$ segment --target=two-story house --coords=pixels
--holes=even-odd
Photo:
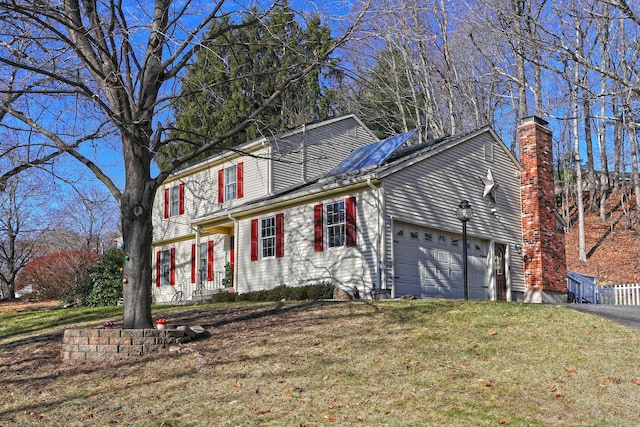
[[[416,130],[380,141],[355,116],[351,115],[304,126],[270,137],[257,139],[174,173],[157,195],[154,213],[154,252],[156,264],[152,294],[156,303],[169,303],[176,292],[181,290],[189,300],[198,288],[210,293],[230,286],[236,293],[267,289],[283,284],[291,286],[329,282],[351,292],[356,288],[362,297],[411,295],[421,298],[459,298],[463,296],[461,224],[455,213],[462,198],[470,202],[474,213],[468,224],[467,262],[469,298],[541,302],[561,299],[564,292],[564,244],[556,226],[555,198],[542,197],[541,189],[554,181],[545,156],[551,156],[551,138],[545,122],[534,117],[522,124],[520,144],[525,148],[522,165],[489,127],[437,140],[423,141]]]

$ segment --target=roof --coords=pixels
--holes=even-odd
[[[250,201],[242,205],[207,216],[194,219],[194,223],[241,213],[246,210],[258,209],[278,203],[322,193],[330,189],[340,189],[352,185],[360,185],[364,182],[380,179],[411,164],[421,161],[430,156],[448,149],[485,132],[489,132],[496,141],[501,141],[489,125],[466,132],[422,142],[419,141],[419,133],[414,130],[379,141],[356,149],[336,167],[326,175],[320,179],[308,182],[282,192]],[[519,163],[505,146],[505,150],[519,168]]]
[[[177,169],[167,178],[166,182],[172,181],[193,173],[199,170],[209,168],[213,164],[221,163],[234,157],[249,153],[261,148],[266,144],[274,143],[273,141],[280,140],[301,134],[339,122],[346,120],[354,120],[361,127],[374,137],[376,137],[357,116],[353,114],[346,115],[304,124],[272,135],[262,136],[246,142],[234,147],[227,147],[223,148],[217,153],[193,163],[183,165]]]
[[[324,177],[329,177],[344,174],[350,172],[368,169],[379,166],[389,158],[412,137],[416,134],[417,130],[411,131],[363,146],[355,150],[331,171]]]

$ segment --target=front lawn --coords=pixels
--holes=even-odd
[[[154,313],[170,319],[173,323],[200,324],[211,330],[212,337],[126,361],[67,363],[60,358],[61,328],[78,325],[98,327],[104,320],[118,320],[118,311],[49,310],[46,316],[38,311],[0,313],[0,376],[0,425],[57,425],[210,426],[449,425],[459,426],[502,425],[636,425],[640,412],[640,332],[562,307],[510,303],[447,301],[362,301],[354,302],[238,303],[165,308],[157,307]]]

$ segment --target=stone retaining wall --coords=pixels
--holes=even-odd
[[[178,344],[192,341],[193,335],[189,329],[170,329],[166,330],[148,329],[69,329],[64,331],[62,350],[64,360],[98,360],[124,358],[141,355],[164,348],[172,344]]]

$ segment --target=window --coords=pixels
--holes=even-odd
[[[284,256],[284,214],[280,213],[273,216],[252,220],[251,225],[251,260],[255,261],[259,259],[279,258]]]
[[[234,165],[224,170],[224,200],[232,200],[236,199],[237,195],[237,167]]]
[[[315,251],[323,251],[325,246],[329,248],[344,247],[351,247],[356,246],[356,197],[351,197],[342,201],[329,203],[325,205],[321,204],[314,206],[314,247]]]
[[[168,250],[158,251],[156,255],[156,286],[158,287],[168,285],[175,285],[175,248]]]
[[[494,154],[493,150],[494,146],[493,145],[493,141],[486,141],[484,145],[484,148],[485,160],[492,162],[494,158]]]
[[[175,216],[179,214],[180,194],[180,188],[179,186],[175,186],[170,189],[170,207],[169,216]]]
[[[330,248],[344,246],[345,238],[345,219],[344,202],[339,202],[326,205],[326,223],[327,245]]]
[[[504,275],[503,266],[504,268],[504,253],[501,247],[496,247],[495,252],[495,274],[498,275]]]
[[[218,170],[218,202],[221,204],[225,202],[241,198],[243,197],[244,177],[244,173],[243,162],[240,162],[235,165],[222,169]]]
[[[270,258],[275,256],[275,217],[268,217],[270,218],[265,218],[260,221],[260,252],[262,258]]]
[[[165,188],[164,203],[164,218],[167,218],[175,216],[184,214],[184,182],[179,184],[169,188],[170,187]]]
[[[200,243],[199,264],[199,270],[198,279],[199,283],[205,283],[207,280],[207,273],[208,255],[207,250],[208,242],[203,242],[205,243]]]

